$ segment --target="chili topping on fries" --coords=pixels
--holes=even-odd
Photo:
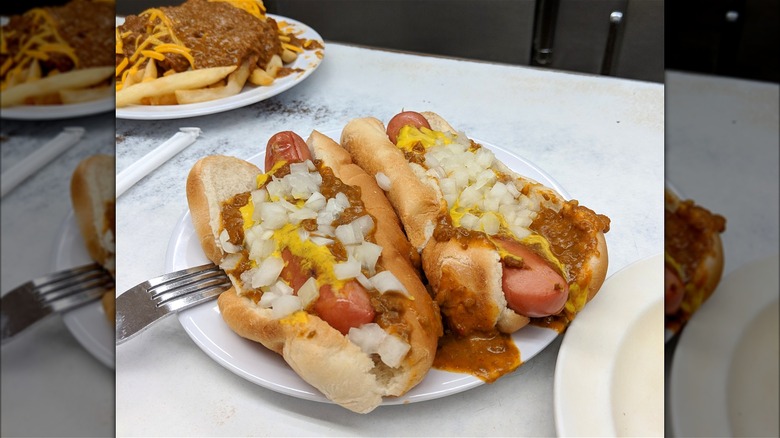
[[[179,6],[148,9],[140,14],[126,17],[125,22],[116,28],[115,73],[118,107],[134,104],[158,105],[195,103],[231,96],[241,91],[246,82],[256,85],[270,85],[275,79],[295,71],[284,65],[294,62],[302,51],[322,47],[317,41],[298,39],[284,23],[278,23],[268,16],[261,0],[189,0]]]
[[[51,104],[74,103],[110,96],[111,66],[110,52],[114,14],[114,0],[73,0],[64,6],[35,8],[23,14],[11,17],[0,33],[0,88],[2,92],[2,107],[26,104]]]

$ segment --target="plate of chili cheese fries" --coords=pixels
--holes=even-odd
[[[214,0],[188,0],[180,5],[147,9],[139,14],[116,18],[115,38],[116,42],[116,118],[150,120],[184,118],[221,112],[249,105],[276,95],[300,83],[318,67],[324,55],[324,44],[319,34],[304,24],[288,18],[267,14],[261,1]]]

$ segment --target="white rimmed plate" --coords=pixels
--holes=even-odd
[[[93,101],[74,104],[52,105],[27,105],[4,108],[1,113],[3,119],[24,120],[49,120],[66,119],[97,114],[114,110],[115,105],[113,95],[106,98]]]
[[[325,49],[303,51],[292,64],[285,66],[294,69],[301,69],[303,72],[297,72],[281,78],[277,78],[271,85],[258,87],[247,84],[242,91],[236,95],[212,101],[192,104],[176,105],[135,105],[116,109],[116,118],[122,119],[149,120],[175,119],[199,116],[223,112],[253,104],[277,95],[291,88],[306,79],[320,65]],[[278,22],[284,21],[294,28],[298,38],[316,40],[324,46],[323,38],[314,30],[305,24],[289,18],[267,14]],[[117,26],[124,22],[123,17],[117,17]]]
[[[110,324],[100,301],[98,300],[67,312],[63,314],[63,320],[67,328],[82,346],[102,363],[114,370],[115,364],[115,330]],[[53,270],[60,270],[91,263],[83,238],[77,224],[73,211],[71,210],[62,225],[60,231],[60,239],[55,249],[53,260]]]
[[[28,105],[16,106],[2,109],[0,112],[2,119],[23,120],[50,120],[65,119],[97,114],[110,111],[115,108],[114,97],[112,96],[106,98],[92,101],[74,104],[52,105]],[[6,25],[9,19],[6,15],[0,18],[0,25]]]
[[[559,436],[664,436],[664,359],[663,255],[659,254],[631,264],[608,278],[597,295],[569,326],[561,345],[557,360],[554,381],[554,405],[556,429]]]
[[[178,313],[179,321],[193,341],[214,360],[226,368],[251,382],[274,391],[304,399],[322,402],[329,402],[320,392],[301,379],[283,360],[280,356],[266,349],[260,344],[243,339],[230,330],[221,318],[216,302],[209,302]],[[422,382],[402,397],[385,399],[384,405],[409,403],[439,398],[454,394],[482,385],[483,381],[470,375],[453,373],[432,369]],[[189,212],[182,216],[172,233],[166,256],[166,273],[207,263],[198,239],[193,228]],[[565,190],[545,172],[528,161],[496,146],[481,142],[483,146],[487,147],[512,170],[555,189],[565,198],[570,198]],[[527,326],[513,335],[513,339],[525,363],[541,351],[557,337],[558,333],[554,330],[531,326]],[[247,159],[263,168],[264,151]],[[340,131],[325,131],[325,135],[335,139],[340,138]]]
[[[671,424],[675,436],[778,436],[778,368],[779,364],[778,311],[779,294],[778,269],[780,257],[776,255],[748,263],[725,276],[714,293],[692,317],[680,335],[672,363],[669,390]]]

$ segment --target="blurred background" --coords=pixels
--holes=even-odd
[[[664,46],[664,1],[657,0],[368,0],[265,0],[268,12],[298,20],[315,29],[325,40],[399,50],[520,65],[529,65],[594,74],[603,74],[639,80],[662,82]],[[120,15],[134,14],[154,5],[182,3],[170,0],[119,0],[116,11]]]

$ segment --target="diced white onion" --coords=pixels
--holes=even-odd
[[[369,290],[373,290],[375,289],[373,283],[362,273],[355,277],[355,278],[365,289]]]
[[[293,289],[285,282],[281,280],[277,280],[270,288],[270,292],[279,295],[293,295]]]
[[[442,191],[442,193],[446,195],[453,194],[457,195],[458,190],[457,183],[454,179],[450,178],[444,178],[439,181],[439,185]]]
[[[346,262],[338,263],[333,265],[334,273],[337,279],[344,280],[354,278],[361,273],[361,266],[360,262],[350,258]]]
[[[310,196],[304,204],[304,207],[316,212],[319,212],[323,208],[324,208],[327,203],[327,199],[319,192],[315,192]]]
[[[321,236],[326,236],[331,237],[335,236],[335,229],[329,224],[318,224],[317,233]]]
[[[350,205],[349,199],[346,194],[342,192],[338,192],[334,198],[337,203],[342,209],[343,210],[349,207]]]
[[[469,230],[473,230],[477,229],[480,218],[470,213],[465,213],[460,220],[460,226],[464,228]]]
[[[272,199],[283,199],[290,195],[291,188],[289,184],[283,179],[276,179],[274,176],[274,179],[266,184],[265,188]]]
[[[251,197],[254,204],[256,205],[260,203],[268,201],[268,195],[267,190],[263,189],[259,189],[251,192]]]
[[[355,219],[352,223],[353,226],[357,228],[363,237],[364,239],[374,227],[374,222],[371,216],[366,214]]]
[[[319,214],[328,213],[332,215],[335,218],[349,206],[349,204],[344,205],[337,200],[338,196],[337,197],[331,198],[327,200],[327,204]]]
[[[391,271],[382,271],[371,277],[370,280],[374,286],[381,294],[389,291],[398,291],[408,296],[408,292],[404,286],[395,276]]]
[[[515,182],[511,182],[507,184],[506,185],[508,192],[514,197],[512,198],[516,198],[521,195],[520,194],[519,190],[517,188],[514,183]]]
[[[527,229],[522,227],[516,226],[509,227],[516,238],[521,239],[531,234],[530,230]]]
[[[368,323],[362,325],[359,327],[351,327],[348,333],[348,339],[353,343],[360,347],[362,351],[369,355],[377,353],[380,345],[386,336],[388,336],[386,332],[376,323]]]
[[[223,229],[219,236],[220,243],[223,250],[228,253],[236,253],[240,251],[242,247],[232,244],[229,240],[229,235],[226,229]]]
[[[308,219],[317,219],[317,212],[308,208],[304,207],[296,211],[289,214],[289,219],[292,224],[298,224],[302,221]]]
[[[381,189],[385,191],[389,191],[391,188],[391,181],[388,176],[381,172],[378,172],[375,176],[378,185]]]
[[[486,211],[490,212],[497,211],[499,207],[501,201],[497,198],[489,197],[485,197],[482,202],[483,210]]]
[[[272,307],[272,319],[279,319],[290,315],[303,308],[299,297],[295,295],[283,295],[274,300]]]
[[[395,368],[399,366],[410,349],[410,345],[405,341],[396,336],[389,334],[376,323],[369,323],[363,325],[358,328],[350,328],[348,335],[348,339],[353,343],[360,347],[362,351],[369,355],[374,354],[378,354],[381,360],[389,366]]]
[[[334,243],[334,240],[327,238],[319,236],[310,236],[310,241],[316,245],[321,246],[326,246]]]
[[[298,163],[294,163],[290,164],[290,174],[304,174],[308,175],[309,171],[308,163],[304,162],[300,162]]]
[[[262,308],[270,308],[274,303],[274,302],[281,296],[270,292],[264,292],[261,298],[258,302],[258,306]]]
[[[260,217],[262,221],[262,225],[264,229],[273,230],[279,229],[289,221],[287,216],[288,210],[281,205],[269,202],[260,204]]]
[[[281,258],[273,257],[269,257],[262,262],[258,267],[257,271],[252,278],[252,288],[256,289],[265,286],[270,286],[277,280],[284,266],[284,262]]]
[[[486,168],[490,167],[492,165],[494,158],[494,154],[489,150],[483,147],[476,150],[475,158],[481,167]]]
[[[469,208],[477,205],[477,203],[481,201],[482,197],[480,192],[473,186],[469,186],[462,191],[459,200],[460,205],[465,208]]]
[[[284,199],[281,199],[277,201],[276,200],[275,204],[281,206],[290,213],[295,212],[299,209],[298,208],[297,206]]]
[[[489,235],[493,235],[497,234],[500,228],[500,222],[497,216],[490,212],[484,214],[480,220],[480,224],[484,232]]]
[[[435,156],[435,154],[431,153],[426,153],[424,162],[426,167],[430,169],[439,166],[439,161]]]
[[[437,166],[431,168],[427,170],[426,174],[434,178],[439,179],[444,178],[446,177],[446,173],[442,167],[441,166]]]
[[[393,368],[398,367],[410,349],[410,345],[406,342],[398,337],[389,334],[381,341],[377,352],[384,363]]]
[[[317,220],[317,224],[321,226],[330,226],[340,213],[340,211],[336,211],[332,208],[328,208],[333,204],[335,207],[335,203],[328,202],[328,205],[323,209],[318,212]]]
[[[453,170],[450,176],[456,181],[457,185],[461,188],[465,188],[468,184],[469,180],[468,176],[468,172],[464,169],[459,167],[455,170]]]
[[[275,244],[274,240],[270,239],[253,239],[250,247],[249,258],[253,260],[263,260],[272,254],[275,249]]]
[[[363,243],[353,249],[353,255],[356,260],[360,262],[362,267],[366,269],[372,275],[375,271],[375,267],[379,257],[381,256],[382,250],[381,246],[365,240]]]
[[[229,254],[221,261],[220,268],[226,271],[235,270],[242,258],[242,254]]]
[[[339,225],[335,230],[335,236],[340,240],[342,244],[347,245],[352,245],[361,243],[363,240],[363,236],[359,229],[351,224],[345,224],[343,225]]]
[[[308,308],[310,304],[317,300],[319,296],[319,291],[317,287],[315,277],[310,277],[300,288],[297,294],[301,300],[301,304],[304,309]]]

